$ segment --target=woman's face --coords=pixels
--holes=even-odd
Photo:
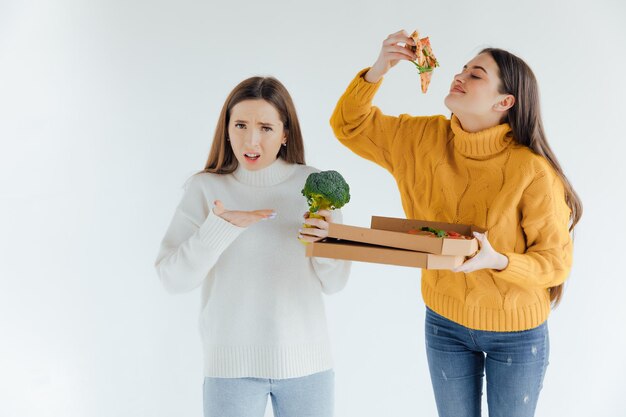
[[[239,102],[231,110],[228,132],[231,147],[240,165],[247,170],[259,170],[272,164],[276,159],[281,146],[286,140],[286,136],[280,115],[274,106],[262,99],[251,99]]]
[[[490,54],[484,53],[478,55],[465,65],[462,71],[454,77],[450,90],[444,101],[445,105],[457,116],[471,117],[475,116],[483,118],[490,115],[502,116],[502,100],[511,95],[498,93],[498,89],[500,85],[499,70],[497,64]]]

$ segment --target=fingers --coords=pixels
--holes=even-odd
[[[299,238],[305,238],[310,237],[314,238],[318,240],[322,239],[328,236],[328,231],[324,229],[319,229],[314,227],[310,228],[309,228],[304,227],[299,230]]]
[[[397,32],[392,34],[391,34],[383,41],[383,45],[385,46],[399,43],[400,42],[408,43],[415,46],[415,42],[413,40],[405,30],[401,30]]]
[[[494,251],[487,237],[486,233],[473,232],[474,237],[475,236],[479,243],[479,247],[481,251],[489,252],[493,252]]]
[[[413,60],[417,59],[417,55],[411,50],[405,47],[396,45],[392,45],[385,47],[384,51],[386,58],[391,59],[406,59]]]
[[[386,57],[391,61],[397,61],[401,60],[414,61],[418,58],[414,55],[409,55],[402,53],[391,53]]]
[[[454,272],[470,273],[482,269],[504,269],[508,264],[508,259],[494,250],[489,241],[486,233],[473,232],[473,234],[479,242],[480,249],[475,256],[466,261],[461,265],[451,270]]]
[[[314,214],[322,216],[322,218],[315,217],[311,217],[311,213],[307,211],[303,214],[304,224],[312,227],[302,227],[299,231],[298,239],[303,242],[311,243],[316,242],[325,238],[328,236],[328,232],[329,224],[332,220],[332,212],[329,210],[320,210]]]
[[[318,229],[328,230],[329,226],[328,222],[322,219],[316,218],[307,218],[304,223]]]
[[[470,260],[467,261],[457,267],[453,268],[452,271],[456,273],[467,273],[468,271],[467,264],[472,261]]]
[[[416,59],[416,55],[408,48],[403,47],[406,45],[415,45],[415,43],[404,29],[390,35],[384,40],[378,57],[376,61],[365,75],[364,79],[371,83],[376,83],[393,67],[401,60],[407,60],[412,61]],[[400,45],[402,43],[405,45]]]
[[[408,37],[408,32],[406,30],[402,29],[390,35],[389,36],[389,37],[399,35],[403,35]]]
[[[472,257],[468,259],[462,264],[455,268],[451,270],[454,272],[459,272],[468,273],[482,268],[483,259],[485,254],[481,249]]]
[[[306,235],[298,235],[298,239],[303,242],[310,243],[318,242],[319,241],[323,239],[324,238],[310,236]]]
[[[214,206],[213,211],[217,216],[221,216],[226,210],[224,207],[222,202],[220,201],[222,200],[215,200],[214,202]]]
[[[240,217],[243,223],[247,226],[249,226],[263,220],[268,220],[276,218],[277,214],[274,210],[268,209],[264,209],[262,210],[258,210],[246,212],[244,211],[236,212]]]
[[[304,235],[309,235],[319,237],[327,237],[328,235],[328,230],[315,227],[301,227],[299,230],[299,234]]]
[[[481,250],[483,248],[484,244],[484,234],[477,232],[472,232],[473,235],[477,240],[479,244],[479,250]]]
[[[257,216],[261,218],[268,218],[273,219],[278,215],[274,209],[259,209],[261,210],[248,211],[250,212],[242,211],[231,211],[234,215],[239,216],[243,214],[248,213],[254,216]],[[221,200],[214,200],[214,206],[213,211],[216,215],[220,216],[229,210],[227,210],[225,208]]]
[[[277,214],[274,209],[260,209],[262,210],[257,210],[250,212],[253,214],[261,217],[262,218],[272,219],[276,218]]]
[[[328,210],[320,210],[316,213],[318,214],[324,218],[327,222],[332,222],[332,218],[333,216],[332,211]]]
[[[476,268],[476,261],[477,263],[476,257],[473,257],[457,267],[452,269],[453,272],[458,272],[467,273],[472,272],[477,269]]]
[[[240,227],[247,227],[258,222],[263,220],[272,219],[276,217],[275,211],[268,209],[264,210],[248,211],[226,211],[222,213],[221,217],[233,224]]]

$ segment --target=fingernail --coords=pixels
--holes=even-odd
[[[269,219],[273,219],[277,217],[277,213],[275,212],[271,213],[268,217]]]

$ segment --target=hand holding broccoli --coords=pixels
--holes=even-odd
[[[312,243],[323,239],[328,236],[329,223],[332,223],[332,214],[330,210],[320,210],[316,213],[316,217],[311,217],[311,213],[307,211],[304,213],[303,218],[305,219],[303,227],[299,231],[298,239],[304,243]]]
[[[350,200],[349,187],[344,178],[336,171],[331,170],[310,174],[305,183],[302,193],[306,198],[309,205],[308,223],[303,224],[305,228],[317,228],[323,230],[327,230],[330,211],[331,210],[343,207]],[[322,237],[318,231],[314,233],[304,233],[308,235],[311,234],[318,237],[317,239],[327,236],[327,231]],[[322,219],[317,224],[312,221],[312,219]],[[301,241],[308,243],[311,240],[306,240],[299,237]]]

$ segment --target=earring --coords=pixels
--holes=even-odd
[[[286,147],[287,146],[286,142],[281,144],[283,145],[281,146]]]

